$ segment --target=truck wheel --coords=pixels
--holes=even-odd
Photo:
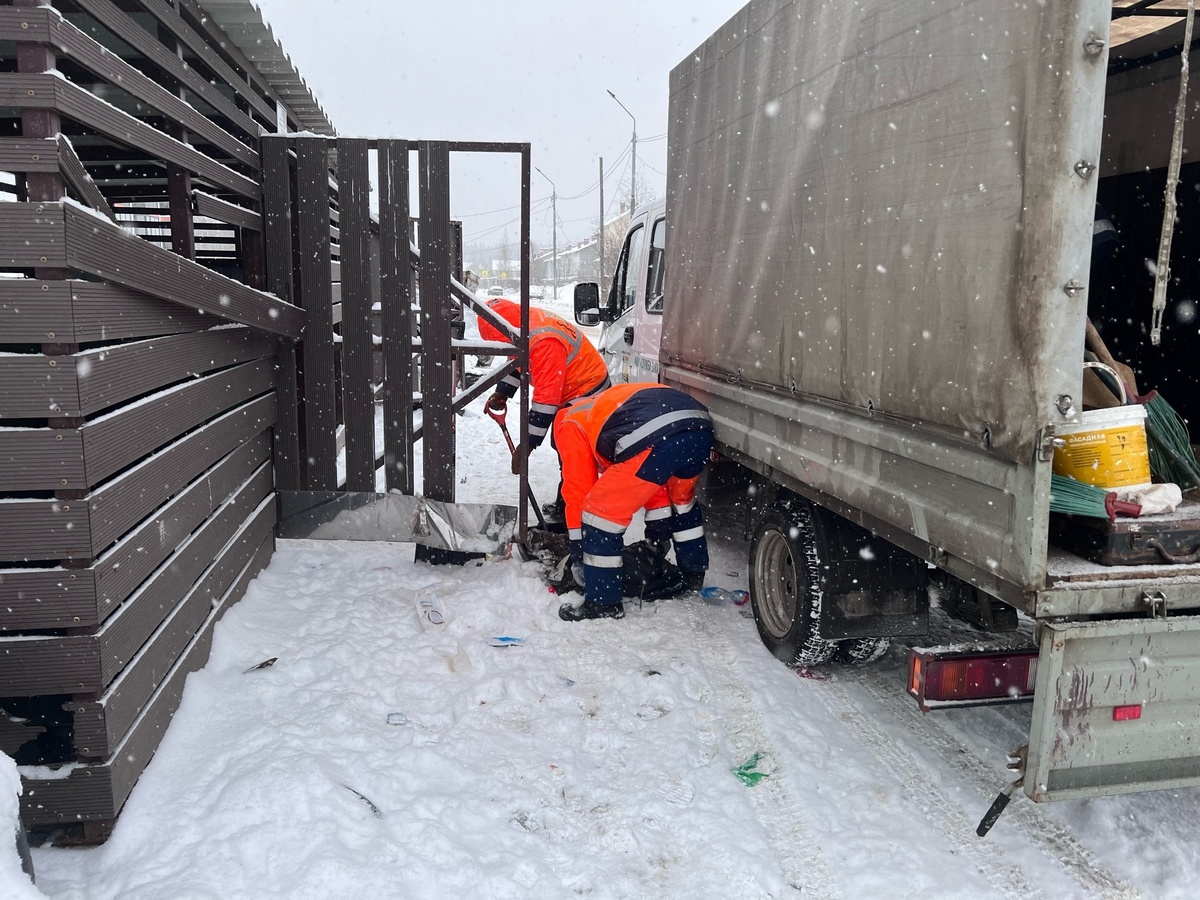
[[[767,511],[755,532],[750,551],[750,593],[754,618],[762,641],[776,657],[793,666],[813,666],[828,662],[839,645],[819,637],[816,628],[820,613],[821,594],[819,575],[821,560],[820,548],[814,536],[811,507],[803,500],[780,505]]]
[[[848,665],[860,665],[877,660],[886,652],[890,645],[890,638],[863,638],[839,641],[836,656],[838,661]]]

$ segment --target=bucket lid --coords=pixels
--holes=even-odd
[[[1107,429],[1133,425],[1143,424],[1146,417],[1145,407],[1138,403],[1124,406],[1084,411],[1080,423],[1063,425],[1058,429],[1060,433],[1073,433]]]

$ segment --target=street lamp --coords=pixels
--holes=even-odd
[[[631,222],[636,204],[636,146],[637,142],[636,129],[636,119],[633,115],[621,102],[611,90],[607,90],[607,92],[633,120],[632,149],[632,161],[630,203],[630,216]]]
[[[552,185],[552,267],[553,293],[554,300],[557,304],[557,257],[556,242],[557,226],[556,203],[556,189],[553,181],[543,172],[535,166],[534,169]]]

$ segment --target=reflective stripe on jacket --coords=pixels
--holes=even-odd
[[[608,375],[604,360],[581,331],[574,325],[547,311],[530,306],[530,375],[533,391],[530,421],[531,444],[536,448],[548,431],[559,408],[574,399],[594,392],[606,382]],[[498,297],[487,304],[490,308],[515,327],[520,325],[520,305],[510,300]],[[511,342],[507,336],[481,317],[478,322],[481,337],[485,340]],[[520,385],[520,372],[511,373],[497,385],[497,390],[508,397],[514,396]]]
[[[579,503],[609,466],[633,458],[663,438],[679,432],[697,429],[711,429],[711,417],[704,406],[683,392],[654,383],[631,383],[614,386],[593,397],[577,400],[560,411],[554,422],[555,444],[562,462],[563,496],[567,503],[567,525],[578,528]]]

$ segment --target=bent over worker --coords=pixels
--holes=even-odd
[[[586,598],[581,606],[562,605],[558,613],[565,621],[624,617],[621,588],[623,536],[637,510],[646,508],[646,537],[654,541],[670,536],[687,587],[699,588],[709,561],[701,508],[695,498],[695,486],[712,449],[711,415],[703,405],[685,393],[654,383],[619,384],[594,397],[578,400],[561,410],[554,422],[554,437],[563,467],[563,498],[573,560],[582,563]]]
[[[601,391],[610,385],[604,359],[576,326],[547,311],[530,306],[529,316],[529,367],[533,392],[529,423],[529,448],[518,446],[512,460],[512,471],[517,474],[526,453],[538,447],[547,434],[560,407],[574,399]],[[521,372],[517,371],[505,377],[486,403],[491,409],[501,410],[520,387]],[[515,327],[520,325],[520,305],[510,300],[499,298],[487,302],[490,308]],[[478,324],[481,337],[485,340],[511,343],[509,336],[481,317]]]

